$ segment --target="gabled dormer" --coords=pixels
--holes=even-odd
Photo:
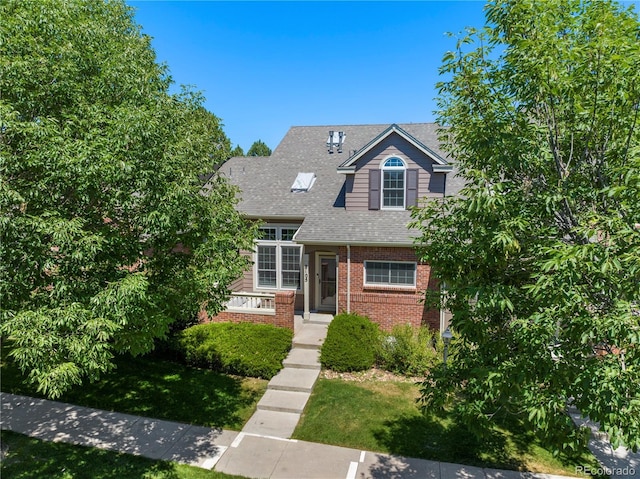
[[[358,150],[353,150],[348,158],[337,169],[338,173],[345,174],[345,209],[350,210],[405,210],[417,204],[419,198],[445,196],[446,174],[452,171],[452,166],[443,158],[398,125],[393,124]]]

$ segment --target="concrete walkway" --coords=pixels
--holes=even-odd
[[[328,326],[333,317],[332,315],[311,313],[310,320],[305,322],[301,316],[296,315],[294,319],[294,337],[291,351],[283,363],[284,367],[268,384],[266,392],[257,405],[257,410],[244,427],[242,433],[283,438],[290,438],[297,425],[317,379],[321,368],[319,359],[320,349],[326,337]]]
[[[24,434],[47,441],[62,442],[99,448],[185,464],[250,478],[289,479],[451,479],[553,479],[561,476],[504,471],[402,457],[289,439],[208,428],[81,407],[63,403],[0,392],[0,428]]]

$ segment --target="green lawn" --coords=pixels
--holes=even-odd
[[[253,413],[256,405],[266,389],[267,380],[230,376],[203,369],[192,368],[176,363],[152,357],[134,358],[128,356],[116,358],[116,369],[101,378],[98,382],[83,384],[62,396],[59,401],[95,408],[212,427],[240,430]],[[0,389],[5,392],[41,397],[33,387],[25,385],[19,371],[7,356],[8,350],[3,348]]]
[[[555,457],[535,437],[516,424],[511,424],[509,428],[496,428],[491,436],[482,441],[477,441],[450,417],[428,418],[421,414],[415,402],[419,394],[418,387],[412,383],[371,381],[365,382],[351,382],[338,379],[319,379],[301,420],[292,437],[302,440],[312,441],[439,461],[503,469],[526,470],[545,473],[575,476],[575,465],[588,465],[597,469],[597,463],[588,450],[579,457],[571,459],[563,456]]]
[[[231,476],[221,473],[169,462],[153,460],[121,453],[62,443],[46,442],[8,431],[1,431],[2,457],[0,468],[0,476],[4,479],[114,479],[231,479],[239,476]]]

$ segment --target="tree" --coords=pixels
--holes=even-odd
[[[137,354],[148,352],[174,321],[191,318],[205,303],[211,313],[219,310],[228,294],[227,287],[248,265],[238,250],[252,247],[255,231],[235,212],[235,190],[220,177],[212,176],[204,190],[200,178],[229,156],[230,144],[220,126],[220,120],[203,108],[201,96],[188,90],[176,95],[167,92],[171,82],[164,67],[156,63],[150,41],[133,21],[132,10],[120,1],[11,0],[0,3],[0,148],[0,297],[3,338],[11,343],[12,353],[25,375],[51,398],[86,380],[93,380],[110,368],[113,354],[126,352]]]
[[[640,445],[640,25],[635,13],[611,2],[495,0],[486,6],[488,25],[480,32],[472,31],[458,42],[456,51],[446,54],[441,72],[448,79],[440,83],[439,120],[446,149],[455,160],[466,186],[460,197],[430,202],[414,213],[414,221],[421,230],[419,249],[422,260],[429,262],[447,291],[438,300],[453,313],[451,325],[457,336],[454,361],[434,372],[422,389],[426,408],[444,407],[453,396],[456,410],[471,429],[480,434],[496,415],[515,415],[529,422],[540,434],[556,440],[564,448],[573,448],[585,440],[585,431],[575,430],[566,410],[572,406],[599,423],[615,446],[624,443],[635,451]]]
[[[245,156],[244,153],[244,152],[240,145],[238,145],[232,149],[230,153],[230,157],[238,157]]]
[[[272,151],[265,143],[260,140],[256,140],[251,146],[247,153],[247,156],[271,156]]]

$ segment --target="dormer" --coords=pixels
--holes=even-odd
[[[426,196],[431,197],[443,196],[445,192],[446,174],[452,170],[452,165],[405,130],[397,125],[393,124],[358,150],[352,151],[349,157],[337,169],[338,173],[345,174],[345,206],[347,210],[404,210],[417,205],[418,199]]]

